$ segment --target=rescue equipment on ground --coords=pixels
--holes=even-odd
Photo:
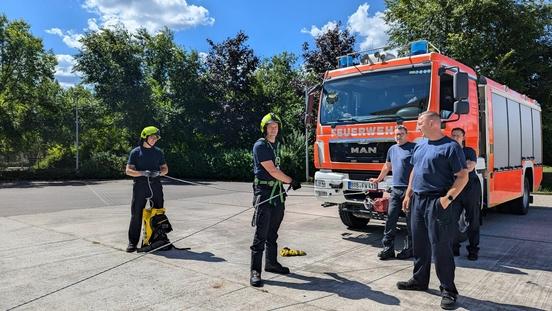
[[[297,256],[303,256],[307,255],[305,251],[295,249],[287,248],[289,247],[284,247],[280,250],[280,254],[282,257]]]
[[[173,249],[173,247],[168,238],[167,234],[172,231],[172,227],[165,213],[165,208],[158,208],[152,207],[143,209],[143,232],[142,247],[138,249],[138,252],[147,252],[166,244],[168,245],[160,249],[161,251]]]

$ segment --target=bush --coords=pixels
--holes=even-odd
[[[121,155],[123,156],[116,155],[110,152],[99,152],[97,153],[93,153],[89,159],[84,160],[78,174],[79,177],[100,179],[109,178],[119,178],[124,176],[124,173],[127,159],[127,155]]]

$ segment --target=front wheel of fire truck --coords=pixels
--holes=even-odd
[[[339,215],[341,220],[343,224],[352,229],[359,229],[365,227],[367,223],[368,223],[370,219],[368,218],[361,218],[354,215],[353,212],[346,210],[350,206],[346,203],[341,203],[343,204],[339,204],[338,211],[339,209]]]
[[[513,213],[521,215],[524,215],[528,213],[530,202],[530,181],[527,177],[524,179],[523,196],[513,201],[511,206],[512,210]]]

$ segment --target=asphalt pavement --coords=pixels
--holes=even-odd
[[[192,247],[189,251],[174,250],[145,255],[125,252],[130,211],[131,180],[110,181],[28,182],[0,184],[0,233],[3,241],[0,251],[0,309],[33,310],[388,310],[428,310],[439,309],[438,281],[433,266],[429,291],[409,292],[396,290],[396,282],[410,278],[413,266],[411,260],[379,261],[376,255],[381,248],[383,222],[373,220],[363,230],[349,230],[340,221],[335,207],[324,208],[315,199],[309,186],[289,194],[286,213],[280,232],[279,247],[286,246],[306,251],[307,256],[279,258],[281,262],[292,270],[292,274],[285,276],[264,272],[265,285],[261,288],[251,288],[248,283],[252,235],[251,184],[205,181],[198,185],[188,185],[172,181],[164,183],[166,210],[175,231],[168,235],[177,247]],[[536,195],[528,215],[524,216],[493,212],[486,215],[482,229],[480,258],[476,261],[467,260],[465,247],[456,259],[456,284],[460,293],[458,310],[552,310],[552,196]],[[396,247],[401,248],[405,232],[401,229]]]

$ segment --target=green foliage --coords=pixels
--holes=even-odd
[[[543,109],[543,146],[550,146],[552,142],[551,110],[552,100],[552,7],[549,1],[531,0],[522,1],[508,0],[467,0],[451,1],[429,0],[420,1],[386,0],[387,8],[385,20],[391,25],[390,37],[395,46],[403,46],[412,41],[422,38],[429,40],[444,53],[476,69],[479,73],[506,85],[539,101]],[[545,163],[552,161],[552,149],[544,148]]]
[[[355,41],[355,37],[346,29],[341,30],[341,23],[339,22],[335,27],[315,38],[315,42],[316,48],[311,51],[309,45],[306,41],[303,45],[303,56],[305,60],[305,65],[306,69],[321,78],[326,71],[337,68],[337,57],[353,52]]]
[[[59,144],[56,144],[47,149],[46,155],[36,163],[35,162],[34,169],[47,168],[58,168],[60,165],[68,163],[60,163],[64,160],[67,162],[69,153],[65,147]]]
[[[89,158],[84,161],[80,170],[79,175],[80,177],[97,179],[114,178],[120,178],[124,176],[124,169],[126,164],[127,158],[126,156],[122,156],[110,153],[111,152],[99,152],[95,153],[92,153]]]
[[[0,153],[6,154],[10,153],[15,154],[32,150],[38,153],[37,147],[46,141],[50,142],[59,138],[59,136],[51,133],[43,126],[44,122],[55,124],[60,119],[62,112],[59,99],[60,88],[53,80],[54,69],[56,62],[54,55],[50,52],[45,51],[41,40],[33,36],[30,32],[30,25],[21,20],[9,21],[6,16],[0,14],[0,116]]]

